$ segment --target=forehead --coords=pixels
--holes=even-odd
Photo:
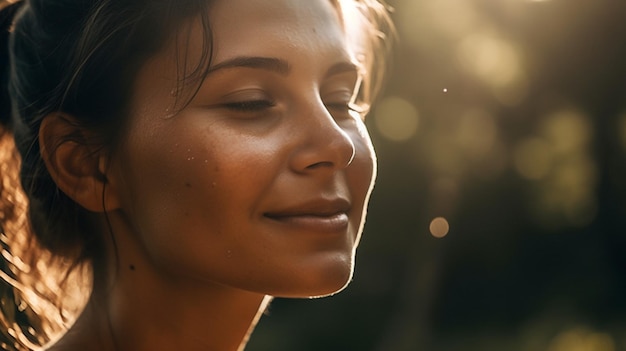
[[[206,34],[205,29],[197,18],[183,25],[177,36],[159,53],[147,61],[139,71],[135,83],[132,108],[143,113],[161,111],[158,101],[169,106],[170,102],[164,101],[172,98],[172,91],[182,92],[197,82],[194,78],[189,80],[190,86],[186,86],[185,77],[193,72],[203,71],[208,57],[202,53],[209,46],[210,65],[217,65],[221,62],[238,57],[273,57],[286,61],[296,72],[309,74],[323,72],[330,66],[340,62],[354,61],[347,42],[338,10],[333,0],[217,0],[211,4],[208,15],[210,30],[210,43],[205,42]],[[194,89],[190,89],[182,96],[180,101],[185,101],[185,94],[193,94]]]
[[[212,5],[210,13],[210,20],[214,38],[214,50],[216,63],[223,58],[240,55],[243,51],[278,55],[287,49],[296,51],[324,53],[339,52],[345,52],[347,47],[337,7],[332,0],[218,0]]]

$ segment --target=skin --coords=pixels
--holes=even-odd
[[[224,0],[215,2],[210,13],[214,39],[214,55],[211,72],[190,104],[180,107],[190,91],[180,91],[176,97],[177,73],[175,46],[171,45],[144,66],[137,77],[129,125],[119,146],[109,156],[98,158],[97,169],[106,175],[106,187],[92,180],[74,188],[86,189],[73,197],[90,208],[104,203],[117,250],[110,241],[106,264],[96,272],[93,295],[78,323],[50,350],[243,350],[248,335],[271,297],[314,297],[332,294],[344,288],[352,277],[355,251],[362,231],[366,207],[375,176],[375,155],[362,119],[348,107],[358,74],[335,8],[326,0]],[[191,22],[190,50],[184,56],[192,67],[199,56],[200,25]],[[59,164],[71,166],[72,145],[59,148]],[[53,131],[55,122],[47,122],[41,127]],[[55,176],[62,184],[65,172]],[[108,228],[102,215],[103,228]]]

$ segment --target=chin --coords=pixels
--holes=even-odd
[[[287,290],[273,296],[289,298],[319,298],[333,295],[345,289],[351,281],[353,276],[353,266],[352,261],[339,265],[335,265],[331,267],[325,266],[321,269],[312,270],[301,272],[298,277],[291,280],[294,284],[287,288]]]
[[[311,299],[322,298],[332,296],[339,293],[345,289],[350,283],[351,279],[346,280],[342,285],[337,288],[330,289],[327,291],[321,292],[307,296],[305,297]]]

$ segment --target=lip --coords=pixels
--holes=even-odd
[[[349,223],[349,212],[352,204],[347,200],[338,198],[330,200],[326,199],[318,199],[283,208],[283,209],[269,211],[263,214],[264,217],[278,223],[296,228],[301,230],[315,232],[334,232],[345,231]]]

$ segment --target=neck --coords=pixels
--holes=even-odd
[[[271,298],[265,295],[217,284],[204,280],[172,273],[155,266],[130,231],[122,233],[129,226],[115,225],[117,218],[112,220],[116,233],[116,249],[109,242],[109,259],[94,263],[94,286],[92,295],[84,313],[68,335],[75,335],[79,344],[85,345],[91,350],[99,349],[103,351],[158,351],[163,350],[242,351],[250,334]]]
[[[146,285],[144,280],[134,281],[142,288],[134,289],[120,283],[115,285],[108,295],[94,294],[89,307],[99,311],[100,330],[108,332],[116,351],[171,350],[208,351],[212,350],[229,351],[242,351],[251,332],[270,299],[266,296],[220,286],[188,287],[174,291]],[[108,338],[105,332],[103,338]]]

